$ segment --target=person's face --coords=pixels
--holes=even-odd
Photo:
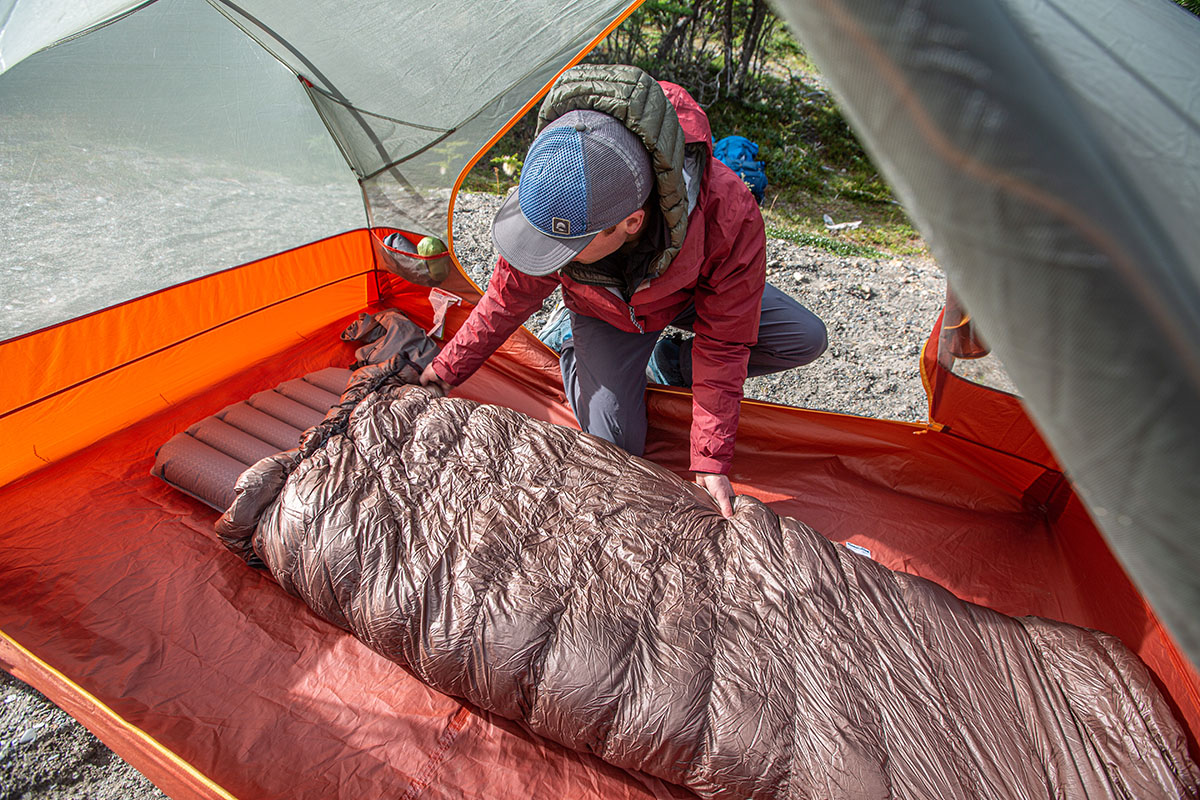
[[[599,233],[592,240],[573,260],[578,263],[585,264],[592,264],[617,251],[626,242],[626,237],[619,224]]]
[[[581,264],[592,264],[615,252],[634,236],[638,233],[644,220],[645,212],[639,209],[616,225],[597,234],[587,246],[572,260]]]

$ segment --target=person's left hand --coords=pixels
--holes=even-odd
[[[695,477],[695,482],[706,490],[716,502],[723,517],[731,517],[733,513],[733,504],[735,496],[730,480],[727,475],[720,474],[696,472]]]

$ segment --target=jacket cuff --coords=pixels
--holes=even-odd
[[[458,376],[455,372],[442,362],[440,355],[431,364],[433,370],[441,380],[452,386],[457,386],[462,382],[462,378]]]
[[[693,454],[691,460],[690,469],[694,472],[701,472],[719,474],[728,474],[732,465],[712,458]]]

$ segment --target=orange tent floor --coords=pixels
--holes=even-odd
[[[191,422],[285,379],[352,360],[352,347],[339,342],[334,328],[163,413],[0,489],[0,659],[7,668],[57,700],[163,788],[177,797],[411,797],[430,786],[429,796],[496,798],[683,797],[687,792],[609,767],[589,755],[573,753],[426,688],[401,669],[308,612],[302,603],[222,548],[211,531],[217,513],[148,475],[157,447]],[[755,495],[781,513],[801,518],[833,540],[858,544],[887,566],[928,577],[963,597],[1010,614],[1038,614],[1111,631],[1125,640],[1160,675],[1191,731],[1200,727],[1195,674],[1176,654],[1075,501],[1056,521],[1022,503],[1022,492],[1040,476],[1041,468],[921,426],[745,403],[734,480],[737,490]],[[462,396],[502,403],[559,424],[574,424],[562,399],[521,381],[501,357],[461,388]],[[647,457],[685,475],[690,397],[684,392],[654,391]]]

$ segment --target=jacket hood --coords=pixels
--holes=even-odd
[[[666,97],[674,109],[685,138],[685,144],[689,150],[694,146],[702,145],[706,155],[711,156],[713,152],[713,140],[710,123],[705,113],[699,105],[683,87],[661,80],[659,83]]]
[[[706,116],[697,103],[680,87],[666,83],[660,84],[640,68],[623,65],[580,65],[564,72],[552,86],[540,109],[537,130],[539,134],[549,122],[570,111],[582,109],[600,111],[616,118],[640,138],[651,154],[660,206],[668,232],[668,245],[650,268],[651,278],[663,274],[681,249],[686,236],[689,209],[687,185],[684,175],[686,149],[704,140],[706,157],[712,153],[710,129]],[[684,108],[682,117],[677,112],[676,101]]]

